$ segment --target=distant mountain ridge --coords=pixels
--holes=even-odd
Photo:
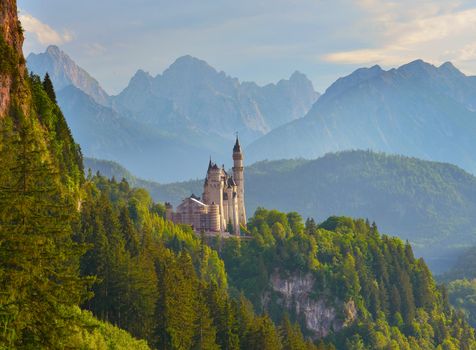
[[[155,77],[141,70],[137,71],[127,87],[117,96],[113,97],[113,106],[124,115],[129,115],[137,120],[174,130],[179,125],[187,125],[191,128],[201,130],[211,135],[216,135],[231,140],[235,132],[239,132],[244,143],[249,143],[278,126],[304,116],[319,96],[308,79],[303,74],[296,72],[287,80],[282,80],[275,84],[269,84],[263,87],[251,82],[240,83],[239,79],[228,76],[223,72],[218,72],[204,61],[188,55],[179,58],[165,71]]]
[[[313,217],[319,221],[333,215],[342,215],[367,218],[378,223],[381,231],[410,241],[436,271],[449,267],[449,263],[461,248],[476,244],[476,178],[454,165],[426,161],[413,158],[362,151],[351,151],[328,155],[314,160],[295,159],[259,162],[245,168],[245,183],[247,212],[251,215],[258,206],[286,211],[296,211],[305,217]],[[100,171],[119,180],[124,176],[136,186],[147,188],[155,200],[172,202],[175,206],[184,198],[192,193],[200,196],[203,189],[203,179],[167,184],[160,184],[144,181],[131,176],[125,169],[113,164],[85,159],[85,167]]]
[[[367,149],[418,157],[423,159],[450,162],[476,174],[476,159],[473,154],[476,147],[476,77],[467,77],[448,62],[438,67],[418,60],[397,68],[386,71],[377,66],[359,69],[348,76],[339,79],[326,90],[305,117],[277,128],[256,141],[247,148],[247,153],[252,160],[290,158],[296,157],[315,158],[330,152],[353,149]]]
[[[81,145],[86,156],[118,161],[142,177],[168,182],[202,175],[200,164],[205,164],[210,155],[218,162],[227,164],[230,160],[229,150],[235,132],[239,132],[243,145],[253,141],[276,126],[301,117],[309,110],[319,94],[314,91],[312,84],[303,74],[296,72],[289,79],[261,87],[251,82],[240,83],[238,79],[229,77],[223,72],[218,72],[204,61],[187,55],[179,58],[162,74],[155,77],[139,69],[126,88],[118,96],[108,96],[97,81],[56,46],[49,46],[45,53],[29,55],[27,63],[31,71],[42,76],[48,71],[55,87],[60,105],[76,139]]]

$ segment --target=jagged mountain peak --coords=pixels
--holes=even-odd
[[[68,55],[56,45],[51,45],[42,53],[31,53],[27,59],[27,64],[30,70],[38,75],[43,76],[48,72],[52,80],[56,90],[60,90],[69,85],[73,85],[80,89],[95,99],[99,103],[103,105],[109,105],[109,95],[103,90],[98,81],[82,68]]]
[[[195,75],[199,74],[203,76],[204,75],[211,75],[213,76],[219,74],[216,70],[205,61],[190,55],[186,55],[178,58],[164,71],[163,76],[165,77],[169,75]]]
[[[306,79],[307,81],[307,76],[303,73],[297,70],[293,72],[289,79],[290,80],[299,80]]]
[[[312,83],[307,76],[303,73],[297,70],[293,72],[289,79],[288,78],[289,83],[297,85],[304,84],[311,84],[312,86]]]
[[[433,73],[437,71],[437,68],[433,65],[424,61],[421,59],[417,59],[415,60],[410,62],[399,67],[397,70],[399,73],[416,75],[417,74],[428,74]]]
[[[141,69],[138,69],[130,81],[130,84],[133,83],[148,81],[152,79],[154,79],[153,78],[150,73],[145,71]]]
[[[379,65],[375,65],[368,68],[361,68],[357,69],[349,75],[344,77],[340,78],[329,87],[321,98],[327,99],[332,98],[357,85],[363,82],[378,76],[385,72]]]
[[[444,63],[438,67],[439,71],[441,71],[449,74],[450,75],[462,77],[467,76],[452,64],[454,63],[448,61]]]
[[[65,53],[61,51],[59,47],[55,45],[49,45],[46,50],[47,53],[53,55],[59,55],[63,54],[67,57],[70,57],[65,54]]]

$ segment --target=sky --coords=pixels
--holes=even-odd
[[[419,59],[438,65],[450,60],[467,75],[476,75],[476,0],[400,0],[396,1],[376,0],[189,0],[81,0],[17,0],[20,16],[26,35],[24,54],[43,52],[49,44],[57,45],[100,82],[111,95],[119,93],[138,69],[142,69],[154,75],[161,73],[179,57],[188,54],[207,61],[213,67],[243,81],[254,81],[261,85],[289,77],[296,69],[307,75],[318,91],[323,92],[332,82],[360,67],[378,64],[387,69]]]

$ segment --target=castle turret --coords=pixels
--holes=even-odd
[[[226,227],[226,223],[224,218],[223,195],[224,188],[223,175],[223,170],[219,168],[216,164],[212,164],[208,172],[206,185],[204,191],[204,197],[206,201],[206,204],[214,203],[218,205],[220,217],[220,226],[222,230]]]
[[[244,199],[244,176],[243,155],[239,141],[238,135],[233,149],[233,159],[234,163],[233,170],[233,177],[237,187],[237,197],[239,224],[245,226],[247,222],[246,219],[246,215]]]
[[[172,221],[173,219],[173,207],[171,203],[167,202],[165,202],[166,214],[166,219]]]
[[[219,206],[213,202],[211,203],[209,207],[209,211],[210,229],[211,231],[218,232],[222,231],[222,229],[220,223],[220,219]]]

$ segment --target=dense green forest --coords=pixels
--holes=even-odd
[[[85,180],[85,196],[82,203],[80,228],[76,236],[77,240],[93,247],[81,258],[81,271],[85,276],[94,275],[99,280],[93,287],[94,296],[82,305],[97,316],[131,332],[136,337],[146,339],[152,347],[164,349],[279,349],[283,343],[290,341],[296,342],[304,349],[314,349],[313,345],[305,341],[298,328],[283,316],[283,325],[278,328],[266,314],[255,314],[251,303],[238,294],[236,298],[230,297],[225,267],[216,250],[211,249],[202,238],[193,233],[189,227],[179,227],[164,219],[164,207],[154,203],[144,189],[131,189],[125,180],[117,182],[98,175]]]
[[[334,313],[337,322],[320,325],[317,331],[330,331],[324,339],[339,349],[420,349],[433,348],[452,349],[471,349],[475,347],[474,332],[449,305],[446,289],[437,286],[424,261],[414,257],[411,247],[397,238],[380,235],[375,224],[344,217],[331,217],[318,225],[311,218],[304,223],[300,216],[293,212],[287,214],[273,210],[258,209],[250,220],[248,228],[253,240],[231,240],[214,243],[219,246],[228,273],[231,290],[241,291],[252,300],[257,310],[269,312],[272,318],[279,319],[285,311],[301,324],[305,335],[317,332],[312,315],[298,310],[325,308],[328,313]],[[287,295],[282,281],[288,281],[284,285],[298,294]],[[313,286],[303,295],[302,290],[307,282]]]
[[[476,210],[476,178],[453,165],[422,160],[400,156],[380,154],[366,151],[349,151],[325,156],[315,160],[288,160],[259,162],[245,168],[246,204],[249,212],[253,212],[259,206],[286,211],[296,211],[305,217],[313,217],[320,222],[333,215],[341,215],[378,221],[381,231],[410,241],[418,256],[423,256],[433,270],[439,272],[447,268],[460,253],[462,248],[475,244]],[[86,159],[85,166],[120,179],[124,176],[135,185],[147,188],[155,201],[167,201],[177,205],[184,198],[192,193],[200,196],[203,190],[203,180],[198,180],[168,184],[159,184],[130,177],[126,170],[115,164]]]

